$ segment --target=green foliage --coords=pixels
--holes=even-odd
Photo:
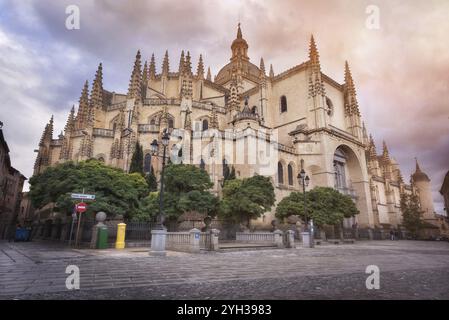
[[[193,211],[214,216],[216,213],[218,205],[218,201],[217,197],[208,191],[213,185],[207,172],[199,168],[192,165],[176,164],[171,164],[166,167],[164,171],[164,213],[167,219],[176,219],[185,212]],[[152,193],[144,199],[142,207],[142,212],[138,215],[138,219],[143,220],[147,220],[155,216],[159,213],[159,193]]]
[[[270,178],[258,175],[252,177],[243,179],[233,179],[226,182],[223,189],[223,197],[220,206],[220,215],[226,219],[238,223],[246,222],[248,226],[251,219],[259,218],[262,214],[270,210],[275,201],[274,189]]]
[[[210,189],[213,185],[207,172],[193,165],[176,164],[172,164],[165,167],[164,173],[165,189],[167,192],[180,193],[186,193],[194,190],[203,191]]]
[[[32,203],[35,208],[40,208],[50,203],[56,203],[56,208],[59,212],[70,214],[73,210],[74,204],[80,201],[70,197],[71,193],[81,193],[84,189],[86,193],[95,194],[96,200],[88,203],[88,213],[103,211],[109,214],[121,214],[126,217],[130,217],[138,211],[140,206],[140,201],[148,192],[148,188],[144,178],[139,174],[135,173],[131,174],[126,174],[121,170],[107,166],[96,160],[89,160],[81,163],[66,162],[47,169],[41,174],[34,176],[30,179],[30,196]]]
[[[151,165],[151,170],[150,172],[146,174],[145,179],[147,183],[150,192],[158,191],[157,190],[157,179],[154,173],[154,170],[152,166]]]
[[[282,219],[286,218],[293,215],[299,216],[304,221],[312,218],[316,225],[321,226],[325,224],[330,225],[339,225],[343,220],[343,218],[353,216],[359,213],[359,212],[351,198],[347,195],[342,194],[333,188],[323,187],[317,187],[306,193],[306,215],[304,215],[304,193],[294,192],[281,200],[276,209],[276,217]]]
[[[138,173],[142,175],[143,175],[143,156],[144,158],[143,152],[143,148],[141,144],[137,141],[135,147],[135,149],[132,156],[129,171],[129,173]]]
[[[411,234],[413,238],[418,238],[420,230],[424,227],[424,222],[422,219],[422,212],[420,208],[418,196],[413,194],[411,196],[404,193],[401,196],[400,205],[403,218],[402,224],[405,228]]]

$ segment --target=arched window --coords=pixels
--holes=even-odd
[[[288,167],[288,184],[291,186],[293,186],[293,169],[291,164],[289,164]]]
[[[335,182],[335,187],[338,189],[345,189],[347,188],[346,179],[346,174],[345,170],[347,157],[343,150],[342,151],[340,147],[335,151],[333,164],[334,168]]]
[[[280,102],[280,109],[281,113],[286,112],[287,112],[287,99],[285,95],[283,95],[282,97],[281,95]]]
[[[173,119],[169,119],[168,122],[168,126],[170,129],[174,128],[174,123]]]
[[[104,158],[101,156],[97,159],[97,160],[103,163],[105,162]]]
[[[257,114],[258,113],[257,110],[257,106],[253,106],[251,110],[251,111],[253,114]]]
[[[202,122],[202,131],[204,131],[208,130],[208,120],[204,119]]]
[[[145,155],[144,160],[144,172],[146,173],[150,173],[151,171],[151,153],[150,155],[149,153]]]
[[[281,162],[278,162],[278,182],[279,184],[283,184],[284,183],[283,176],[283,166]]]
[[[156,122],[154,118],[152,120],[151,118],[150,125],[155,125]]]
[[[334,115],[333,114],[334,109],[332,101],[330,98],[326,97],[327,114],[330,116]]]

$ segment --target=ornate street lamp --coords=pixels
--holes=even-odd
[[[310,180],[309,176],[306,173],[304,169],[301,169],[301,170],[297,177],[300,186],[301,184],[303,188],[304,204],[304,215],[305,223],[304,232],[302,233],[303,237],[303,245],[307,247],[313,247],[313,228],[311,227],[309,232],[309,220],[307,216],[306,194],[306,188],[309,184]],[[311,219],[310,220],[310,224],[312,225],[313,223]]]
[[[161,184],[160,188],[159,207],[159,213],[157,219],[157,223],[155,229],[158,230],[164,230],[164,226],[163,224],[165,220],[164,209],[164,173],[166,154],[166,149],[169,143],[170,135],[166,129],[161,138],[161,142],[163,147],[162,160],[162,164],[160,184]],[[159,157],[158,153],[159,149],[159,143],[155,138],[151,144],[151,149],[153,156]]]

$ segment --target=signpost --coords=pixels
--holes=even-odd
[[[75,208],[77,213],[79,213],[79,217],[78,222],[77,231],[75,243],[75,247],[78,247],[79,239],[79,232],[80,228],[81,220],[82,213],[86,211],[87,209],[87,204],[83,202],[76,204]]]
[[[83,194],[72,193],[71,196],[72,199],[90,200],[95,200],[95,195],[87,194],[81,193]]]

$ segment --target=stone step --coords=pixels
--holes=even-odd
[[[267,244],[230,244],[228,245],[224,244],[219,246],[219,252],[243,251],[267,250],[275,249],[279,248],[275,245]]]

